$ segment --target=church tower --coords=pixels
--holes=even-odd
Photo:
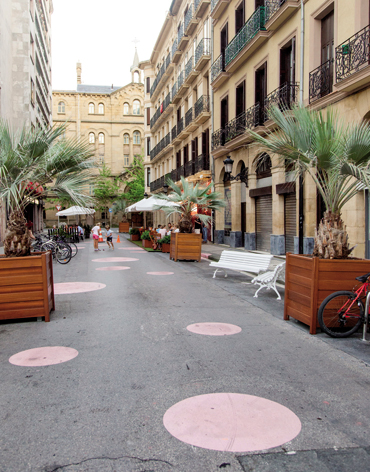
[[[135,51],[134,60],[132,65],[130,68],[130,70],[132,78],[132,82],[135,83],[142,83],[141,78],[141,71],[139,68],[139,59],[137,51],[137,49],[135,46]]]

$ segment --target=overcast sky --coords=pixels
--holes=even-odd
[[[82,83],[93,85],[107,85],[124,86],[131,81],[130,67],[133,63],[135,48],[134,40],[138,39],[137,48],[140,61],[149,59],[172,0],[53,0],[54,10],[52,17],[52,90],[76,90],[76,64],[79,60],[82,64]]]

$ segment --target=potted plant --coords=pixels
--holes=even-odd
[[[169,216],[175,214],[180,215],[179,223],[179,232],[171,234],[170,255],[170,259],[176,260],[195,260],[200,262],[201,258],[202,234],[192,233],[193,229],[192,220],[194,216],[199,217],[200,221],[206,224],[211,219],[210,215],[203,214],[204,210],[213,210],[218,211],[225,206],[225,203],[218,193],[212,191],[213,182],[203,188],[199,184],[193,185],[181,177],[181,188],[170,179],[166,182],[174,190],[167,195],[162,193],[155,196],[167,202],[163,206],[159,205],[157,208],[162,210]],[[170,201],[171,206],[167,205]]]
[[[0,200],[6,206],[9,215],[4,240],[4,255],[0,257],[0,287],[3,301],[0,305],[0,319],[10,319],[36,317],[43,317],[49,322],[50,311],[54,309],[54,294],[52,261],[50,252],[31,254],[31,233],[24,215],[27,206],[48,196],[68,199],[77,205],[85,206],[93,201],[80,190],[89,184],[93,163],[88,145],[74,140],[61,139],[66,127],[62,126],[47,130],[38,129],[34,130],[24,128],[17,133],[13,133],[5,122],[0,122]]]
[[[139,228],[130,228],[129,232],[131,241],[139,241],[140,239],[140,232]]]
[[[161,245],[161,251],[164,253],[170,253],[170,247],[171,239],[171,235],[166,235],[158,241]]]
[[[141,237],[142,243],[144,248],[152,248],[152,244],[150,236],[150,232],[147,230],[146,230],[142,232]]]
[[[284,165],[288,165],[295,169],[296,177],[303,176],[312,178],[327,208],[315,234],[313,256],[287,254],[284,319],[294,318],[310,326],[310,333],[315,335],[317,326],[317,311],[324,298],[335,290],[349,290],[353,288],[355,277],[369,271],[369,261],[352,258],[348,235],[340,214],[345,204],[360,191],[369,186],[370,180],[370,129],[367,123],[345,125],[340,122],[337,115],[328,108],[325,117],[321,111],[312,111],[303,107],[295,107],[291,110],[283,110],[273,106],[269,111],[271,119],[278,125],[277,131],[269,132],[266,138],[250,132],[263,149],[278,156]]]

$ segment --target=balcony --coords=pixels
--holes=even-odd
[[[177,38],[176,38],[173,43],[172,48],[172,63],[177,64],[182,54],[182,53],[178,48],[178,42]]]
[[[177,86],[177,92],[176,97],[177,98],[173,97],[173,102],[177,104],[180,100],[182,96],[184,96],[190,87],[190,84],[184,81],[185,74],[184,71],[181,71],[178,77]]]
[[[171,54],[170,52],[165,60],[165,61],[160,68],[158,73],[156,77],[150,90],[150,96],[152,100],[156,100],[155,99],[160,90],[159,84],[161,83],[163,78],[167,78],[169,74],[172,70],[172,68],[170,68],[171,60]]]
[[[177,42],[177,46],[178,50],[182,51],[186,48],[188,43],[190,39],[190,37],[185,35],[184,32],[184,25],[182,22],[179,28],[178,27]]]
[[[170,174],[170,179],[174,182],[178,181],[177,180],[177,170],[175,169],[173,169]]]
[[[225,73],[224,62],[224,56],[220,55],[214,62],[211,67],[211,79],[212,89],[216,89],[222,85],[229,78],[230,74],[226,72]]]
[[[210,171],[210,163],[209,154],[200,154],[196,159],[196,167],[195,172],[208,171]]]
[[[266,30],[270,31],[274,31],[280,27],[300,6],[300,0],[265,0],[265,22]]]
[[[245,132],[258,126],[260,119],[260,104],[258,103],[252,107],[238,115],[237,117],[227,123],[225,127],[225,144],[226,144],[236,138],[245,134]],[[243,136],[242,140],[238,139],[238,144],[240,144],[239,141],[246,142],[247,136]]]
[[[162,123],[164,118],[168,116],[173,107],[170,105],[172,105],[171,100],[171,93],[169,93],[166,97],[165,99],[160,105],[151,119],[150,122],[151,131],[155,131],[154,127],[155,128]]]
[[[227,7],[230,2],[230,0],[211,0],[211,16],[214,20],[219,19]]]
[[[265,28],[265,7],[261,6],[254,12],[241,29],[228,45],[225,50],[225,68],[228,73],[232,72],[242,65],[243,62],[252,54],[265,43],[270,35]]]
[[[172,128],[171,132],[171,136],[172,142],[176,139],[177,135],[177,127],[176,125]]]
[[[196,46],[195,57],[195,70],[200,71],[202,70],[211,58],[211,39],[209,38],[203,38],[199,43],[197,47]]]
[[[210,119],[211,115],[210,110],[210,100],[209,96],[205,95],[202,95],[196,102],[194,106],[194,121],[197,126],[203,123],[209,119]]]
[[[194,6],[192,2],[191,2],[189,6],[188,10],[185,16],[184,25],[185,34],[187,35],[191,35],[194,31],[198,25],[199,21],[194,14]]]
[[[224,146],[225,142],[225,131],[224,129],[220,129],[212,133],[212,151]]]
[[[155,159],[157,157],[161,157],[161,156],[166,153],[161,151],[164,151],[167,147],[169,151],[168,147],[171,143],[171,133],[169,133],[151,150],[150,155],[150,159],[151,161]]]
[[[211,4],[211,0],[194,0],[194,4],[195,16],[198,18],[202,18],[202,17],[210,5]]]
[[[193,55],[189,60],[185,66],[185,78],[184,83],[190,85],[199,74],[199,71],[195,70],[194,67],[194,60]]]
[[[185,127],[187,132],[190,133],[197,129],[198,128],[198,124],[194,122],[194,108],[192,107],[186,112],[185,117]]]
[[[172,141],[174,145],[180,143],[182,139],[181,133],[183,132],[184,128],[184,118],[180,118],[177,123],[176,128],[176,135],[173,139]]]
[[[195,171],[196,165],[195,161],[191,160],[192,161],[189,161],[184,164],[184,175],[185,177],[189,177],[195,174]]]
[[[291,109],[298,101],[299,88],[299,84],[296,83],[294,84],[287,83],[282,86],[278,88],[267,96],[264,103],[264,122],[268,121],[269,117],[268,115],[270,107],[274,105],[279,107],[282,110]]]
[[[184,166],[181,166],[176,169],[176,177],[175,181],[177,181],[181,180],[181,177],[185,177],[185,173]]]
[[[309,104],[329,94],[333,91],[333,60],[328,60],[317,68],[310,72],[309,77]]]
[[[335,88],[339,91],[350,92],[370,84],[370,26],[367,26],[354,35],[336,48],[336,84]]]

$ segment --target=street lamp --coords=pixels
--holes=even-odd
[[[231,156],[227,156],[227,158],[223,161],[225,169],[224,181],[233,180],[240,181],[244,183],[247,188],[248,186],[248,168],[245,168],[240,171],[235,177],[231,175],[233,165],[234,161],[229,157]]]
[[[145,191],[144,196],[144,197],[146,200],[149,196]]]
[[[164,183],[163,188],[163,192],[166,196],[167,195],[169,186],[168,185],[167,183]]]

